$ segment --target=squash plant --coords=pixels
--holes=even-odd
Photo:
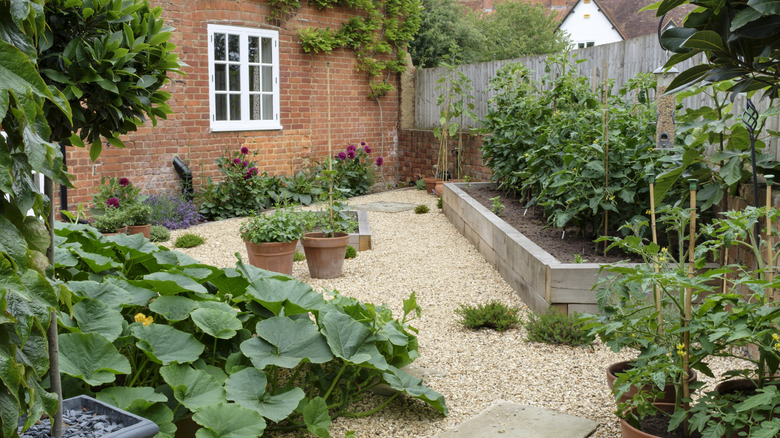
[[[404,302],[404,317],[395,320],[389,308],[361,302],[334,292],[327,298],[304,283],[238,262],[235,268],[221,269],[204,265],[180,253],[158,247],[139,235],[102,237],[89,227],[65,224],[57,230],[57,263],[55,270],[62,289],[69,291],[69,306],[60,312],[64,332],[60,337],[63,372],[71,377],[68,385],[158,422],[163,437],[175,433],[173,422],[188,415],[201,426],[197,437],[213,437],[231,434],[259,436],[266,430],[303,429],[326,438],[331,421],[338,416],[363,416],[376,412],[402,393],[419,399],[446,416],[447,410],[443,397],[400,369],[418,357],[415,329],[408,323],[420,314],[414,295]],[[398,391],[370,411],[354,412],[353,402],[381,382]]]

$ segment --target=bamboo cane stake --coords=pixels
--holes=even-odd
[[[655,211],[654,192],[654,176],[651,174],[649,187],[650,201],[651,228],[652,232],[652,242],[657,245],[657,232]],[[661,292],[657,285],[654,285],[654,296],[656,309],[657,313],[658,331],[660,334],[662,331],[661,296]],[[657,273],[659,272],[658,256],[654,255],[654,272]]]
[[[766,277],[767,281],[771,283],[774,278],[774,263],[772,227],[772,222],[770,216],[770,209],[772,205],[772,190],[773,176],[768,174],[765,178],[767,187],[766,192],[766,206],[767,210],[766,215],[766,227],[767,261],[766,265],[767,269]],[[775,297],[775,292],[773,288],[770,288],[767,295],[771,301],[775,301],[777,297]]]
[[[329,209],[331,229],[333,228],[334,219],[333,214],[333,182],[332,167],[332,163],[333,159],[332,155],[331,122],[331,106],[330,67],[330,62],[327,62],[326,67],[327,95],[327,121],[328,143],[328,169],[330,174],[329,183]]]
[[[604,70],[605,68],[604,93],[605,112],[604,121],[604,133],[605,149],[604,158],[605,178],[604,182],[605,194],[608,187],[609,167],[609,134],[608,127],[609,107],[609,103],[608,99],[609,91],[607,82],[608,78],[608,66],[605,62]],[[605,209],[604,222],[604,236],[608,236],[608,223],[609,211]],[[604,241],[604,255],[607,255],[608,242]]]
[[[690,186],[690,211],[688,269],[688,277],[693,279],[694,275],[695,248],[696,232],[696,196],[697,184],[696,180],[689,180]],[[690,395],[690,390],[688,382],[689,377],[690,333],[685,330],[683,343],[685,348],[683,358],[683,398],[688,398]],[[690,286],[685,289],[685,315],[683,323],[683,327],[688,327],[691,319],[692,293],[694,292]]]

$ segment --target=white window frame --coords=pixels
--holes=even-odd
[[[208,48],[210,127],[211,131],[238,131],[261,130],[281,130],[280,115],[279,56],[279,31],[232,26],[209,24],[207,28],[208,32]],[[240,78],[241,120],[216,120],[215,60],[214,55],[214,33],[221,33],[239,36],[240,54]],[[272,60],[273,116],[272,120],[250,120],[249,66],[248,52],[249,44],[249,37],[270,38],[272,42]]]

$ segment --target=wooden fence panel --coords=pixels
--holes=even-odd
[[[627,81],[640,73],[651,73],[664,64],[670,55],[659,46],[656,34],[652,34],[616,43],[575,50],[570,53],[577,58],[586,60],[576,65],[579,75],[587,77],[593,82],[594,71],[596,84],[602,83],[606,76],[615,80],[614,93]],[[541,78],[545,73],[545,62],[549,55],[541,55],[524,58],[465,65],[457,68],[472,80],[475,111],[481,121],[487,113],[490,98],[489,83],[499,69],[506,64],[518,62],[529,68],[535,78]],[[439,125],[440,107],[436,105],[439,93],[436,89],[437,80],[447,72],[445,68],[418,69],[415,74],[415,128],[420,129],[432,129]],[[780,161],[780,138],[768,136],[767,129],[780,131],[780,117],[775,116],[768,119],[762,135],[768,145],[767,149]],[[708,96],[700,94],[683,100],[683,108],[697,108],[714,103]],[[745,96],[739,96],[734,102],[732,110],[736,120],[740,122],[745,106]],[[687,60],[676,67],[681,71],[705,61],[703,55]],[[760,110],[766,110],[771,102],[754,96],[753,101]],[[478,127],[480,122],[467,119],[463,122],[466,127]]]

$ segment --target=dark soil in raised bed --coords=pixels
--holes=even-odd
[[[493,204],[492,198],[500,196],[500,202],[506,206],[499,217],[563,263],[575,263],[575,255],[579,255],[583,260],[592,263],[610,263],[632,259],[633,258],[615,249],[608,251],[606,258],[603,254],[604,243],[595,244],[591,239],[581,237],[578,233],[579,229],[571,228],[565,230],[550,227],[542,214],[542,208],[526,209],[521,200],[515,199],[500,191],[492,188],[471,186],[473,187],[460,187],[468,194],[492,212]]]

